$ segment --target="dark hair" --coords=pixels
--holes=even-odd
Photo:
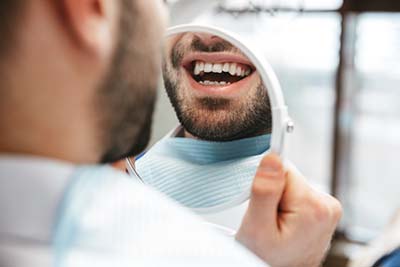
[[[20,16],[22,15],[22,6],[25,2],[22,0],[1,0],[0,3],[0,56],[9,53],[13,46],[15,39],[15,33],[17,29],[17,23],[21,20]]]

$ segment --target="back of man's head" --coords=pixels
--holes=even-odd
[[[4,0],[0,4],[0,153],[29,154],[60,159],[77,163],[108,162],[138,153],[144,148],[148,141],[160,59],[160,45],[163,27],[158,0],[59,0],[30,1],[14,0]]]
[[[17,18],[19,13],[23,11],[20,9],[22,9],[24,1],[18,0],[3,0],[0,4],[0,37],[2,41],[0,43],[0,51],[1,55],[6,53],[10,47],[13,36],[13,30],[15,30],[16,23],[19,22]]]

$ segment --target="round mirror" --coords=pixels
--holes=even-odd
[[[143,182],[157,189],[176,201],[200,214],[207,214],[219,212],[238,206],[248,200],[252,181],[261,158],[267,153],[273,152],[282,155],[285,141],[285,133],[291,129],[280,86],[273,70],[257,52],[234,34],[212,27],[196,25],[184,25],[169,29],[164,52],[163,73],[164,87],[181,125],[171,125],[171,132],[135,160],[135,166],[128,160],[129,172]]]

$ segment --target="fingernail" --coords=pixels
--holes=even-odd
[[[280,168],[279,166],[271,165],[264,165],[260,166],[260,169],[265,173],[271,176],[275,176],[280,174]]]
[[[278,172],[279,170],[279,168],[275,166],[272,166],[268,165],[266,166],[262,166],[262,169],[267,172]]]
[[[265,157],[261,162],[260,166],[259,166],[261,171],[269,175],[270,176],[275,176],[280,174],[282,167],[282,166],[278,160],[272,157]]]

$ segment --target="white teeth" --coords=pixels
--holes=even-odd
[[[194,75],[199,75],[200,73],[200,67],[199,69],[200,64],[197,63],[195,66],[194,73]]]
[[[230,65],[229,73],[233,76],[236,75],[236,68],[237,64],[235,63],[234,63]]]
[[[217,82],[219,81],[212,81],[206,80],[204,81],[199,81],[200,84],[208,86],[212,85],[216,85],[221,86],[229,85],[232,83],[223,81]]]
[[[201,61],[197,61],[195,64],[194,69],[193,71],[194,75],[198,75],[202,72],[209,73],[211,72],[216,73],[228,72],[233,76],[242,76],[240,77],[248,76],[251,72],[251,70],[245,67],[241,66],[240,66],[236,63],[205,63]]]
[[[241,76],[242,70],[243,69],[239,66],[237,66],[236,70],[236,74],[237,76]]]
[[[200,62],[199,65],[199,67],[200,71],[204,71],[205,65],[205,63],[204,62]]]
[[[229,72],[230,66],[230,64],[229,63],[225,63],[223,66],[222,71],[225,72]]]
[[[205,63],[204,72],[208,73],[211,72],[212,72],[213,66],[213,64],[211,63]]]
[[[203,63],[205,62],[196,62],[194,72],[195,75],[199,75],[200,73],[204,71],[205,64]]]
[[[223,68],[222,64],[214,64],[213,66],[213,70],[211,70],[215,73],[222,73],[222,68]]]
[[[207,73],[228,73],[233,76],[245,77],[246,76],[250,75],[251,71],[249,68],[242,65],[238,65],[237,63],[206,63],[201,61],[197,61],[195,64],[194,69],[193,71],[194,75],[200,75],[202,72]]]

